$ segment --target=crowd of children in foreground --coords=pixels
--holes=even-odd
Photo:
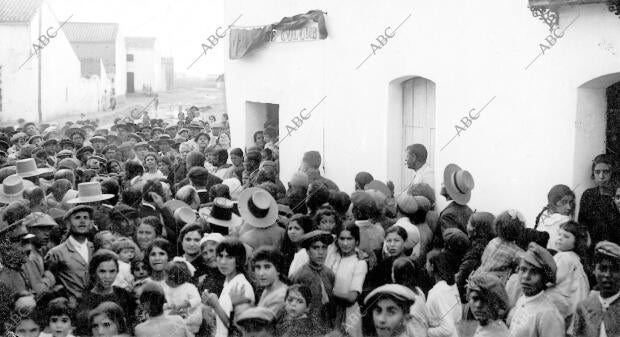
[[[16,159],[14,168],[0,168],[1,225],[0,230],[0,331],[4,336],[37,337],[95,336],[180,337],[209,336],[430,336],[559,336],[620,336],[620,184],[611,178],[614,165],[609,156],[596,156],[591,169],[596,186],[583,192],[579,215],[575,217],[575,193],[564,184],[551,187],[547,203],[530,229],[521,213],[511,209],[495,215],[467,207],[474,186],[472,174],[452,163],[445,168],[440,193],[449,203],[442,211],[436,210],[434,188],[420,176],[400,195],[365,171],[355,176],[356,192],[342,193],[333,182],[319,174],[321,155],[314,150],[305,154],[300,167],[285,189],[274,172],[273,161],[254,150],[246,151],[243,172],[228,170],[232,177],[217,181],[198,146],[177,158],[188,176],[182,179],[151,177],[144,170],[137,176],[96,176],[81,182],[66,168],[36,166],[34,158]],[[420,174],[427,156],[424,147],[418,144],[407,149],[412,169]],[[123,170],[147,163],[148,155],[124,160]]]

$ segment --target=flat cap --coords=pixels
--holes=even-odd
[[[547,249],[546,249],[534,242],[531,242],[528,247],[527,251],[520,254],[519,257],[523,260],[536,267],[537,268],[541,269],[546,278],[547,282],[555,284],[556,280],[556,276],[557,266],[552,256]]]
[[[398,284],[386,284],[376,288],[368,294],[364,300],[364,305],[372,305],[376,297],[383,296],[390,296],[395,298],[401,301],[410,302],[412,305],[415,301],[416,295],[412,290],[402,285]]]
[[[315,230],[310,232],[303,235],[301,239],[302,240],[301,245],[303,248],[307,248],[313,243],[317,241],[321,241],[327,245],[331,244],[334,240],[332,234],[326,231],[319,230]]]
[[[595,248],[595,252],[601,254],[611,257],[617,260],[620,260],[620,246],[617,244],[607,241],[602,241],[598,243],[597,244]]]

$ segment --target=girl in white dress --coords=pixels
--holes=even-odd
[[[356,248],[360,242],[360,238],[359,229],[354,222],[345,222],[336,232],[337,236],[336,249],[329,252],[326,259],[325,265],[333,271],[335,275],[335,281],[333,291],[334,299],[338,309],[337,314],[335,327],[346,333],[350,336],[362,336],[362,330],[360,308],[357,302],[358,297],[361,293],[364,281],[368,268],[366,261],[360,259],[356,253]]]
[[[578,303],[587,298],[590,289],[589,282],[581,261],[581,257],[586,255],[588,236],[586,228],[573,221],[570,221],[560,226],[555,244],[558,253],[554,256],[554,260],[557,266],[556,277],[556,286],[548,291],[553,292],[558,292],[568,303],[570,309],[569,313],[574,313]],[[570,318],[569,330],[572,325],[572,316]]]

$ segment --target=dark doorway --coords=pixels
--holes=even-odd
[[[615,161],[613,177],[620,178],[620,81],[608,87],[606,91],[607,97],[606,132],[606,153],[614,158]]]
[[[132,72],[128,72],[127,75],[127,93],[133,93],[135,92],[134,83],[134,73]]]

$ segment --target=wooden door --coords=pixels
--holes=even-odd
[[[405,161],[405,151],[407,146],[416,143],[423,144],[427,149],[428,153],[427,164],[434,169],[435,147],[435,83],[423,78],[417,77],[402,83],[403,91],[403,117],[402,144],[401,163],[402,167],[401,172],[401,181],[405,187],[411,182],[413,175],[413,171],[407,168]]]
[[[128,72],[127,75],[127,93],[133,93],[135,92],[134,83],[134,73],[132,72]]]

